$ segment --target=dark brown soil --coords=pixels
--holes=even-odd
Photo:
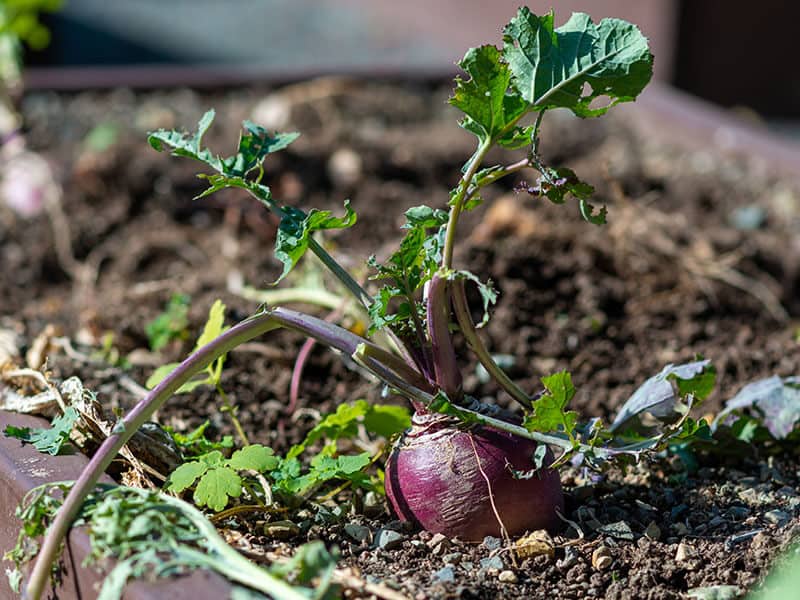
[[[800,373],[797,284],[800,279],[800,193],[754,164],[661,145],[657,132],[632,131],[622,109],[604,120],[582,122],[557,113],[545,125],[542,146],[549,160],[568,165],[597,187],[597,202],[609,204],[609,226],[597,228],[580,220],[576,206],[561,207],[511,193],[515,180],[486,195],[486,203],[464,219],[457,263],[494,282],[502,295],[485,336],[493,351],[517,357],[509,373],[527,389],[536,389],[541,375],[568,368],[579,391],[573,403],[582,415],[609,418],[635,387],[668,363],[689,360],[699,353],[713,360],[718,370],[718,388],[706,407],[711,413],[749,380],[774,374],[786,376]],[[250,314],[256,305],[228,291],[229,282],[238,278],[263,289],[279,272],[271,253],[276,223],[247,198],[229,191],[194,203],[191,198],[202,189],[196,164],[151,151],[144,140],[147,129],[192,126],[207,107],[216,106],[218,121],[206,140],[223,154],[234,146],[239,124],[271,90],[243,90],[200,94],[187,89],[143,94],[120,90],[109,93],[33,94],[23,100],[30,145],[50,158],[64,184],[63,210],[68,229],[45,216],[24,222],[0,206],[0,313],[5,327],[18,327],[27,346],[50,323],[87,356],[107,331],[113,333],[113,347],[133,365],[126,375],[141,383],[156,365],[185,355],[192,343],[174,344],[157,357],[148,352],[144,328],[176,291],[191,295],[191,330],[197,331],[215,297],[227,302],[229,322]],[[404,530],[386,514],[376,519],[352,514],[339,523],[313,526],[292,542],[318,537],[339,545],[344,561],[370,581],[381,581],[413,598],[683,598],[688,589],[722,584],[751,589],[799,529],[798,465],[792,455],[765,456],[755,449],[732,466],[707,457],[691,470],[674,458],[592,480],[587,473],[565,470],[562,478],[570,497],[566,518],[578,525],[584,538],[571,526],[556,538],[556,556],[513,561],[509,552],[494,553],[503,563],[480,566],[493,547],[452,542],[448,548],[431,549],[429,534]],[[291,107],[290,127],[304,134],[289,150],[268,159],[266,180],[276,196],[304,207],[337,208],[349,197],[360,218],[355,228],[327,236],[336,255],[356,266],[372,253],[385,256],[399,237],[403,209],[419,203],[443,206],[473,143],[445,102],[447,90],[420,85],[327,82],[282,94]],[[379,393],[330,353],[315,350],[302,389],[303,412],[295,420],[284,417],[291,366],[302,339],[278,334],[230,355],[223,382],[249,435],[281,452],[302,438],[318,411],[331,411],[338,402],[366,397],[377,401]],[[121,383],[120,369],[61,353],[50,358],[56,377],[80,375],[108,407],[130,406],[136,395]],[[184,429],[210,418],[215,434],[229,429],[211,392],[178,397],[160,413],[161,422]],[[349,521],[396,530],[406,537],[396,550],[385,550],[351,540],[342,530]],[[84,138],[100,122],[117,127],[117,142],[103,154],[88,150]],[[474,364],[465,364],[466,386],[477,397],[494,397],[497,390],[474,375]],[[590,555],[603,544],[614,560],[606,569],[594,569]],[[630,527],[629,540],[602,527],[622,521]],[[75,262],[61,249],[54,240],[68,240]],[[280,543],[258,537],[251,540],[273,550]],[[747,224],[745,208],[764,222]],[[679,543],[687,557],[676,561]]]

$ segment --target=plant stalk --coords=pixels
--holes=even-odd
[[[448,280],[437,273],[430,279],[427,298],[427,322],[436,381],[437,385],[451,401],[458,402],[463,394],[461,374],[458,365],[452,338],[449,328],[451,312]]]
[[[272,311],[262,312],[236,325],[193,353],[144,397],[115,427],[112,433],[101,445],[82,472],[49,527],[22,596],[26,600],[40,600],[47,582],[51,565],[57,560],[61,546],[85,499],[122,448],[139,428],[185,383],[215,360],[239,345],[277,328],[282,327],[301,332],[350,355],[367,345],[373,352],[366,359],[364,365],[378,376],[392,384],[393,380],[418,382],[424,391],[428,382],[400,358],[348,331],[319,319],[287,309],[277,308]]]
[[[505,372],[496,363],[483,343],[477,332],[469,312],[465,291],[465,285],[463,279],[458,279],[452,282],[452,297],[455,314],[462,333],[468,344],[475,354],[479,361],[494,380],[519,403],[526,409],[531,410],[533,399],[511,380]]]
[[[185,383],[215,360],[237,346],[281,326],[270,314],[266,313],[252,317],[238,324],[192,354],[143,398],[119,423],[98,449],[73,486],[56,515],[45,536],[22,595],[24,600],[39,600],[47,583],[51,565],[57,560],[62,543],[66,536],[85,499],[122,448],[139,428]]]
[[[452,263],[456,232],[457,225],[459,217],[465,203],[467,193],[473,178],[479,167],[492,145],[491,140],[486,140],[480,146],[472,158],[466,171],[462,177],[455,195],[451,201],[451,208],[445,234],[445,244],[441,263],[442,267],[448,269],[452,268]]]

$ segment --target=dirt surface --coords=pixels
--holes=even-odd
[[[173,343],[158,356],[148,351],[145,328],[176,291],[191,295],[190,330],[198,331],[214,298],[225,300],[230,323],[251,313],[258,303],[235,294],[239,281],[263,289],[279,272],[271,253],[276,224],[261,208],[234,191],[192,202],[204,184],[196,178],[197,164],[153,152],[144,141],[146,131],[161,127],[192,127],[208,106],[217,108],[218,121],[206,141],[223,154],[233,147],[241,119],[273,120],[265,125],[303,132],[290,149],[268,159],[265,180],[276,196],[304,207],[339,208],[346,197],[360,216],[355,228],[327,236],[333,253],[360,269],[369,254],[386,255],[399,238],[403,209],[422,203],[442,206],[474,144],[446,103],[446,88],[324,80],[280,90],[244,90],[200,94],[190,90],[30,95],[23,102],[30,146],[50,159],[65,187],[61,210],[26,221],[0,206],[0,325],[19,331],[24,351],[48,324],[70,340],[74,351],[51,354],[50,365],[58,378],[78,374],[108,407],[129,407],[153,367],[187,354],[192,342]],[[713,412],[747,382],[763,376],[800,374],[797,283],[800,278],[800,193],[755,164],[661,145],[656,132],[633,131],[621,110],[603,120],[583,122],[556,112],[545,120],[541,146],[548,160],[569,166],[597,187],[597,202],[609,206],[609,226],[598,228],[581,221],[576,206],[560,207],[510,191],[519,180],[504,182],[464,219],[455,263],[495,282],[501,297],[484,337],[494,352],[516,356],[508,372],[526,389],[537,389],[541,375],[568,368],[579,391],[573,403],[581,415],[609,418],[636,386],[668,364],[704,355],[716,364],[719,386],[704,410]],[[601,477],[567,469],[561,477],[568,495],[565,529],[555,539],[555,556],[519,559],[495,543],[432,542],[430,534],[403,529],[386,511],[317,524],[307,519],[293,543],[318,537],[339,546],[344,562],[366,579],[385,583],[411,598],[681,598],[693,587],[737,585],[736,596],[758,584],[774,559],[800,529],[797,459],[784,453],[769,457],[755,449],[727,464],[706,456],[688,467],[676,457]],[[292,335],[277,334],[231,353],[222,380],[250,437],[281,452],[302,438],[318,416],[345,400],[378,399],[380,393],[330,353],[314,350],[301,391],[301,410],[285,415],[291,367],[302,340]],[[212,394],[201,390],[175,399],[158,415],[162,422],[184,430],[210,419],[213,435],[230,430]],[[498,390],[478,378],[473,364],[465,363],[466,388],[478,397],[493,398]],[[264,538],[255,522],[244,524],[248,546],[274,551],[288,544]],[[99,123],[114,131],[113,143],[101,151],[86,138]],[[358,542],[344,531],[348,522],[368,526],[371,539]],[[401,535],[390,549],[375,546],[383,529]],[[612,563],[593,567],[592,554],[603,545]],[[112,364],[117,354],[129,364],[124,370]],[[113,334],[105,353],[99,352],[106,334]]]

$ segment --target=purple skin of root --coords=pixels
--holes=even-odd
[[[385,480],[387,497],[394,511],[401,520],[413,522],[429,531],[469,541],[480,541],[486,536],[513,536],[537,529],[555,530],[559,522],[557,511],[563,510],[563,494],[558,471],[544,468],[527,479],[516,479],[511,470],[528,471],[532,468],[532,458],[538,443],[484,426],[468,430],[454,426],[437,415],[416,416],[412,427],[399,442],[387,462]],[[553,462],[553,454],[548,450],[544,461],[549,464]]]

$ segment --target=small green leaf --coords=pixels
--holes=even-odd
[[[449,102],[467,115],[461,122],[461,126],[476,135],[482,143],[491,143],[506,134],[527,108],[527,102],[516,92],[509,92],[511,73],[507,64],[501,61],[500,51],[491,44],[468,50],[459,65],[471,78],[466,81],[456,77],[456,88]]]
[[[218,298],[213,304],[209,311],[209,315],[204,327],[203,331],[197,341],[196,345],[196,349],[203,347],[221,335],[225,330],[224,323],[225,311],[226,307]]]
[[[364,417],[364,425],[368,432],[373,433],[388,438],[407,429],[411,426],[411,419],[409,411],[406,407],[402,406],[384,405],[373,405]]]
[[[278,467],[280,463],[280,459],[274,455],[274,451],[270,448],[257,444],[252,444],[234,452],[227,464],[232,468],[238,470],[253,470],[262,473],[270,471]]]
[[[489,322],[489,307],[496,304],[498,296],[497,292],[494,288],[491,279],[484,283],[474,274],[469,271],[463,270],[451,272],[448,277],[450,279],[463,279],[471,281],[477,285],[483,304],[483,316],[481,322],[477,324],[478,329],[484,326]]]
[[[299,137],[300,133],[278,133],[271,135],[263,128],[249,121],[243,121],[244,130],[240,138],[237,154],[224,160],[223,164],[225,174],[231,177],[244,177],[259,165],[268,154],[284,149]]]
[[[77,410],[69,406],[64,413],[53,420],[50,428],[20,428],[10,425],[5,428],[4,432],[6,436],[15,438],[31,444],[39,451],[53,456],[57,455],[68,441],[73,428],[79,417]]]
[[[223,168],[222,161],[208,150],[202,148],[202,138],[209,128],[215,118],[215,112],[212,108],[204,114],[198,124],[198,128],[194,135],[183,132],[160,130],[150,134],[148,140],[151,146],[159,152],[163,150],[164,145],[171,147],[173,155],[187,157],[204,163],[216,170],[221,172]]]
[[[187,328],[188,324],[188,311],[190,300],[188,295],[182,294],[173,294],[164,311],[153,320],[145,325],[145,330],[151,350],[158,352],[172,341],[184,339],[188,336]]]
[[[572,438],[578,416],[576,412],[565,410],[576,391],[572,383],[570,372],[562,371],[542,378],[542,382],[548,392],[533,402],[533,414],[526,416],[523,426],[530,431],[548,432],[559,431],[566,433]]]
[[[653,59],[649,51],[647,40],[636,26],[619,19],[604,19],[597,25],[585,13],[574,13],[566,23],[555,30],[553,13],[539,17],[526,8],[521,8],[504,30],[503,58],[507,61],[513,76],[513,82],[525,100],[537,110],[560,107],[569,109],[582,118],[599,116],[615,104],[634,100],[651,79]],[[608,97],[609,103],[605,106],[591,108],[592,101],[600,97]]]
[[[292,207],[283,207],[284,215],[280,223],[275,244],[275,256],[283,265],[283,271],[279,277],[274,283],[281,281],[292,269],[308,248],[309,238],[315,231],[333,229],[342,229],[352,227],[356,222],[357,216],[350,206],[350,201],[346,200],[344,204],[345,212],[344,217],[336,217],[329,211],[321,211],[314,208],[307,214],[300,210]]]
[[[191,461],[183,464],[177,467],[170,475],[167,483],[166,490],[179,493],[195,484],[196,480],[204,474],[209,468],[208,464],[198,461]]]
[[[206,506],[217,512],[223,510],[231,498],[239,497],[242,492],[242,481],[239,475],[231,469],[226,467],[216,467],[209,470],[202,476],[197,484],[193,497],[198,506]]]

